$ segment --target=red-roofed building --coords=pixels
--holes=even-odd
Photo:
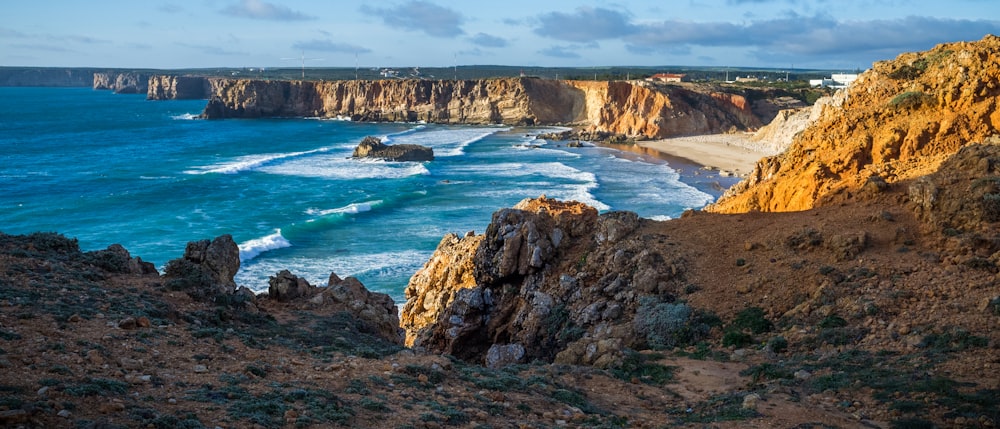
[[[689,78],[684,74],[663,73],[659,73],[653,75],[647,79],[651,81],[672,82],[684,82],[689,81]]]

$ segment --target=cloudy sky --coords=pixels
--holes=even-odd
[[[93,1],[26,0],[5,2],[0,17],[0,66],[83,66],[137,68],[282,67],[299,66],[304,56],[308,67],[444,66],[486,64],[524,66],[644,66],[667,65],[823,68],[848,70],[868,68],[873,61],[892,58],[902,52],[926,50],[941,42],[981,39],[985,34],[1000,34],[1000,0],[644,0],[609,2],[566,0],[506,0],[502,1],[434,0],[347,1],[337,0],[109,0]]]

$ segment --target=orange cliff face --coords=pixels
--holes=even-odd
[[[847,199],[875,176],[888,183],[920,177],[936,170],[944,160],[966,145],[983,141],[1000,130],[1000,114],[996,100],[1000,93],[1000,37],[988,36],[980,41],[942,44],[927,52],[902,54],[894,60],[877,63],[849,88],[843,106],[826,108],[822,116],[795,139],[791,147],[782,154],[762,159],[748,178],[728,191],[717,203],[707,207],[707,211],[726,213],[757,211],[795,211],[811,209],[827,200]]]
[[[647,138],[655,138],[724,132],[734,128],[740,129],[757,128],[762,124],[752,113],[743,95],[693,90],[694,87],[667,85],[651,85],[620,81],[607,82],[601,81],[566,81],[566,84],[583,92],[585,101],[584,110],[579,120],[592,131],[606,131],[629,136],[641,136]]]
[[[208,118],[296,117],[301,116],[333,117],[344,116],[366,121],[420,121],[455,124],[566,125],[642,138],[662,138],[671,136],[722,132],[734,129],[757,128],[761,123],[750,111],[744,96],[677,86],[656,86],[618,81],[612,82],[563,81],[528,78],[504,78],[460,81],[404,80],[361,81],[267,81],[219,78],[210,80],[211,98],[202,116]]]

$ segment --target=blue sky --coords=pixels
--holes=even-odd
[[[655,0],[609,2],[516,0],[495,1],[449,0],[356,1],[256,0],[120,0],[80,1],[33,0],[5,2],[0,20],[0,66],[82,66],[136,68],[299,67],[303,56],[310,67],[377,67],[444,66],[486,64],[524,66],[645,66],[666,65],[822,68],[847,70],[868,68],[874,60],[890,59],[903,52],[925,50],[943,42],[980,39],[987,34],[1000,34],[1000,0],[875,1],[863,0]]]

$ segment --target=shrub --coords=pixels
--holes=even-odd
[[[656,302],[650,299],[646,299],[641,301],[636,313],[634,324],[637,331],[644,336],[649,347],[656,349],[665,349],[693,343],[705,336],[710,329],[708,325],[700,321],[689,306],[683,303],[674,303]]]
[[[730,327],[737,330],[748,330],[754,334],[758,334],[770,331],[773,327],[773,323],[764,317],[764,310],[758,307],[749,307],[739,312],[731,323]]]
[[[988,222],[995,222],[1000,221],[1000,194],[994,193],[988,193],[983,195],[983,199],[982,203],[983,207],[983,219]]]
[[[749,334],[742,332],[733,330],[729,330],[724,335],[722,341],[723,346],[744,347],[753,343],[753,337]]]
[[[768,346],[773,352],[777,353],[781,353],[787,350],[788,345],[788,341],[782,336],[775,336],[768,341]]]
[[[818,324],[818,327],[823,328],[835,328],[844,327],[848,325],[847,321],[839,316],[835,315],[830,315],[821,320]]]
[[[922,106],[931,100],[930,96],[920,91],[908,91],[899,94],[890,101],[889,106],[896,109],[902,109],[909,110],[916,109]]]
[[[667,383],[673,379],[676,367],[667,366],[649,361],[655,360],[658,356],[649,356],[630,350],[626,350],[624,358],[619,366],[611,370],[612,375],[621,380],[629,381],[636,379],[646,384],[655,385],[661,385]]]

